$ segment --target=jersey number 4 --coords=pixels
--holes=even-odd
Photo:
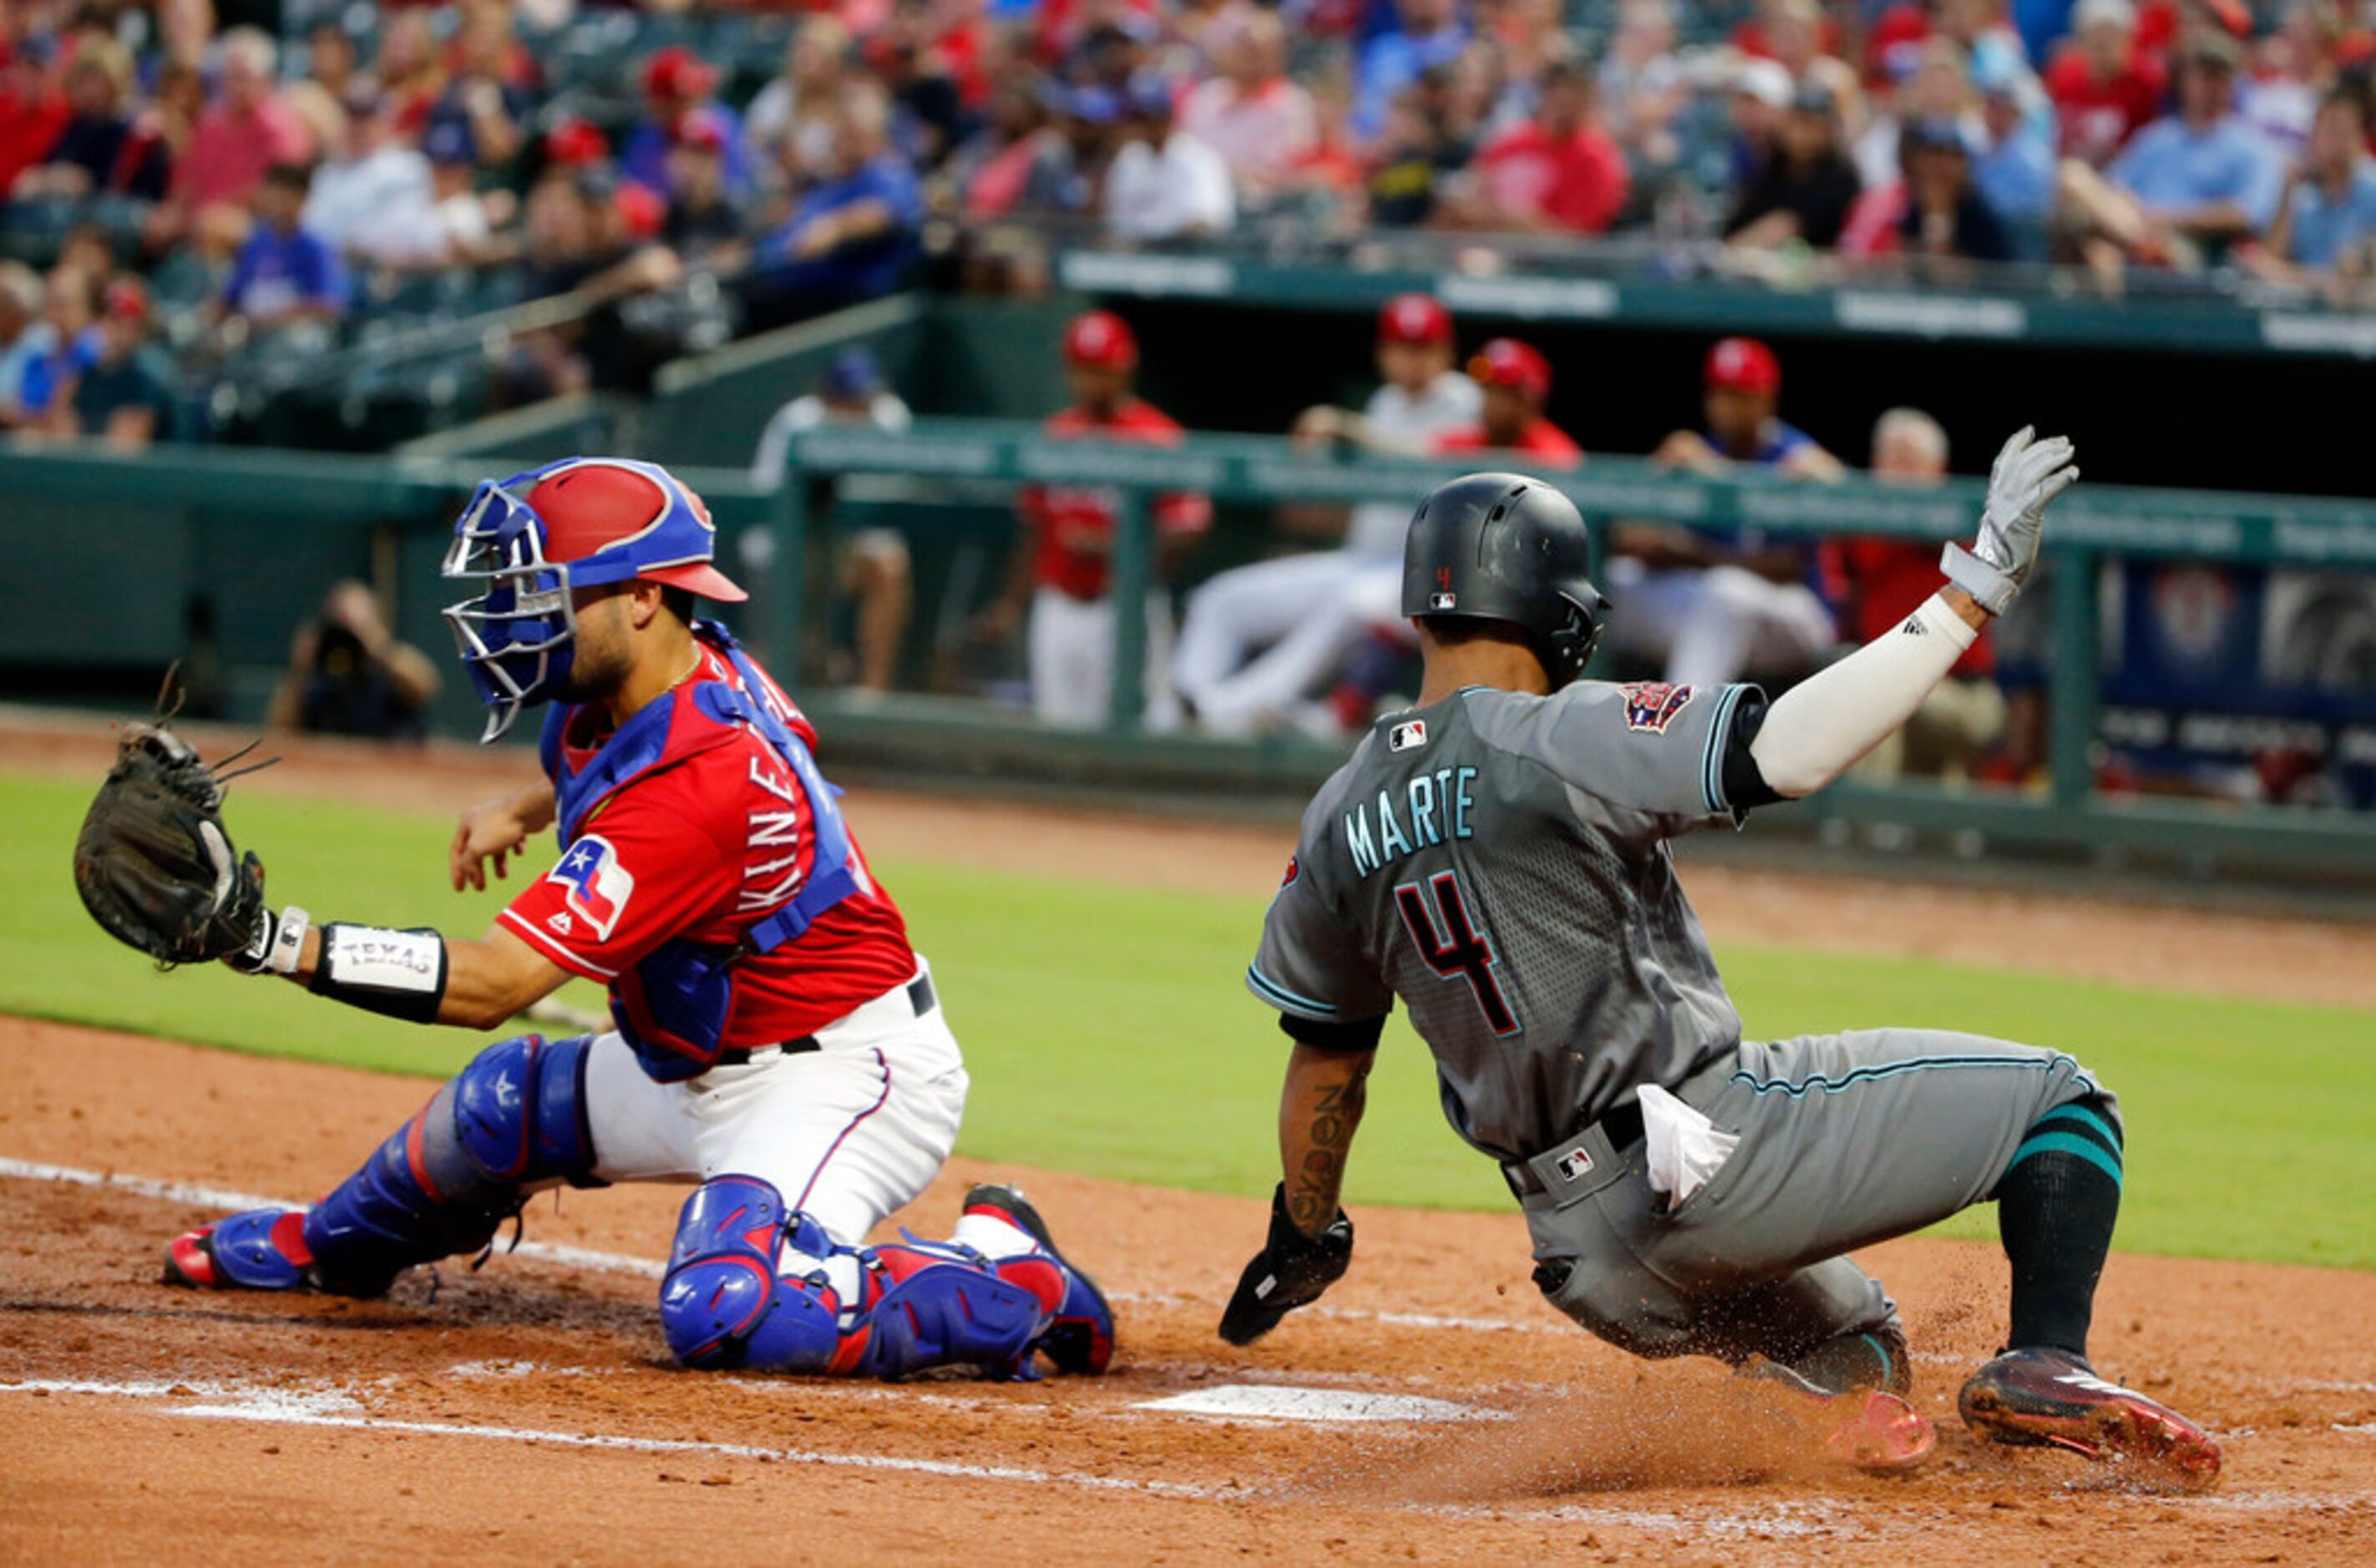
[[[1403,884],[1394,890],[1397,908],[1420,958],[1443,980],[1466,979],[1487,1022],[1496,1035],[1508,1036],[1522,1028],[1499,980],[1497,957],[1490,939],[1472,921],[1455,873],[1446,872],[1431,876],[1424,890],[1417,884]]]

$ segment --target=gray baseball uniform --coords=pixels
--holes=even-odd
[[[1677,880],[1667,841],[1695,827],[1738,820],[1725,786],[1737,716],[1763,708],[1755,687],[1618,686],[1586,681],[1546,698],[1473,686],[1424,708],[1383,719],[1306,811],[1297,855],[1271,908],[1247,983],[1305,1039],[1384,1017],[1398,996],[1435,1059],[1445,1115],[1462,1137],[1502,1162],[1528,1216],[1545,1293],[1586,1327],[1639,1354],[1795,1355],[1828,1337],[1880,1328],[1895,1310],[1876,1284],[1838,1253],[1931,1222],[1989,1195],[2045,1114],[2099,1087],[2067,1055],[1936,1030],[1883,1030],[1746,1044],[1703,932]],[[1663,1087],[1740,1141],[1699,1190],[1676,1207],[1648,1182],[1635,1093],[1645,1083]]]

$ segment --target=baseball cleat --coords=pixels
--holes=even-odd
[[[1066,1283],[1064,1296],[1037,1345],[1062,1373],[1099,1376],[1107,1371],[1114,1349],[1115,1324],[1111,1308],[1093,1280],[1062,1255],[1038,1209],[1016,1188],[985,1183],[970,1189],[963,1204],[963,1213],[985,1212],[996,1216],[1029,1236],[1059,1267]]]
[[[1938,1436],[1933,1423],[1901,1395],[1883,1388],[1855,1389],[1835,1393],[1783,1364],[1758,1356],[1737,1368],[1740,1375],[1768,1383],[1794,1396],[1792,1403],[1815,1411],[1825,1421],[1839,1418],[1825,1433],[1823,1446],[1828,1458],[1872,1474],[1902,1473],[1920,1466],[1935,1450]]]
[[[162,1282],[176,1287],[287,1291],[306,1289],[313,1257],[303,1240],[303,1211],[260,1208],[188,1231],[169,1244]]]
[[[2053,1348],[2006,1350],[1981,1367],[1964,1385],[1957,1403],[1964,1420],[1977,1436],[2008,1445],[2061,1447],[2097,1460],[2132,1464],[2191,1490],[2208,1487],[2216,1479],[2222,1461],[2217,1443],[2201,1427],[2150,1398],[2097,1375],[2085,1359]]]

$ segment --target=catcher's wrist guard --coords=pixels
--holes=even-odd
[[[443,937],[432,928],[398,930],[335,922],[322,926],[320,948],[310,988],[314,992],[370,1012],[414,1022],[435,1022],[448,980],[448,956]]]
[[[222,962],[242,973],[291,976],[297,968],[311,921],[307,910],[291,904],[277,916],[264,912],[254,941],[244,950],[225,956]]]
[[[1289,1311],[1317,1300],[1348,1268],[1353,1243],[1353,1223],[1340,1207],[1328,1226],[1314,1237],[1301,1230],[1287,1212],[1283,1182],[1276,1191],[1265,1249],[1248,1263],[1219,1324],[1218,1334],[1231,1345],[1249,1345],[1274,1328]]]

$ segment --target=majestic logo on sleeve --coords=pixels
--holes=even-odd
[[[1629,730],[1663,734],[1677,716],[1688,706],[1693,695],[1693,687],[1654,682],[1630,684],[1622,688],[1626,703],[1626,719]]]
[[[609,939],[632,894],[636,880],[620,861],[614,847],[601,837],[589,835],[576,841],[552,872],[549,879],[564,886],[566,908],[591,923],[597,942]]]

